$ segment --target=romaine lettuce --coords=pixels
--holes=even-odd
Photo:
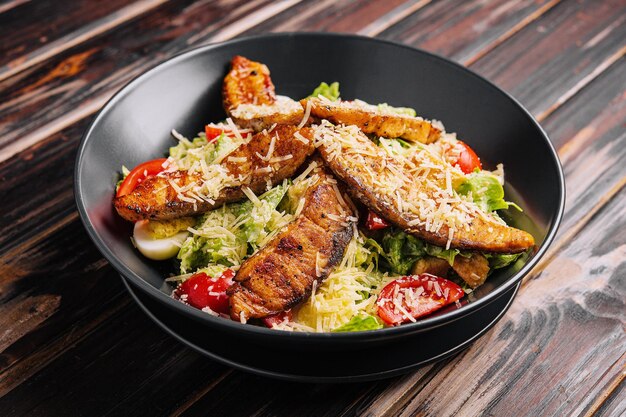
[[[317,97],[321,95],[332,101],[337,101],[340,97],[339,86],[339,82],[334,82],[329,85],[323,81],[312,93],[309,97]]]
[[[401,115],[407,115],[412,117],[416,117],[417,115],[416,110],[406,107],[395,107],[391,106],[386,103],[382,103],[377,105],[380,112],[388,112],[395,113]]]
[[[202,133],[191,141],[182,138],[176,146],[170,147],[169,152],[170,156],[175,160],[179,169],[188,170],[193,166],[199,164],[202,159],[206,165],[214,164],[217,160],[227,155],[243,143],[243,140],[222,134],[210,143],[207,143],[206,136]]]
[[[382,239],[382,245],[383,252],[381,254],[388,264],[392,272],[403,275],[408,273],[412,265],[420,258],[426,254],[424,242],[400,230],[392,228],[386,231]]]
[[[489,172],[485,171],[479,171],[467,175],[467,180],[459,185],[456,190],[460,195],[471,195],[472,199],[480,208],[486,212],[490,212],[502,209],[508,209],[510,205],[521,210],[516,204],[508,202],[504,200],[504,190],[498,178]]]
[[[524,253],[520,253],[516,254],[485,254],[485,257],[488,259],[490,268],[492,270],[496,269],[503,268],[517,261]]]
[[[286,182],[258,197],[256,204],[251,201],[226,205],[219,209],[208,212],[201,217],[194,232],[183,244],[178,255],[181,274],[189,273],[201,268],[215,264],[229,266],[241,264],[244,258],[270,239],[286,224],[292,219],[291,215],[276,211],[276,207],[285,194],[289,184]]]
[[[347,323],[333,330],[333,332],[346,332],[359,331],[374,330],[383,328],[383,326],[377,318],[373,316],[369,315],[362,315],[360,316],[355,316]]]

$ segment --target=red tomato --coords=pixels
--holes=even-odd
[[[384,219],[374,212],[368,209],[367,219],[365,225],[368,230],[377,230],[386,228],[391,225]]]
[[[461,170],[466,174],[472,173],[477,168],[482,171],[482,165],[480,159],[474,151],[465,143],[459,140],[458,140],[455,145],[446,151],[446,155],[449,162],[453,165],[458,165]]]
[[[387,284],[380,293],[377,301],[379,317],[387,324],[396,325],[412,320],[395,305],[394,300],[413,318],[418,318],[424,316],[460,299],[465,295],[461,287],[450,281],[443,278],[427,274],[402,277]]]
[[[205,131],[207,142],[210,143],[212,142],[221,135],[224,131],[221,129],[210,125],[206,125],[205,127]]]
[[[132,192],[146,177],[155,175],[161,172],[165,169],[163,166],[166,161],[166,158],[160,158],[145,162],[137,166],[129,173],[121,184],[116,194],[116,197],[120,197],[128,194]]]
[[[195,274],[178,286],[174,293],[175,298],[179,299],[198,309],[202,309],[208,307],[215,312],[220,313],[227,314],[229,309],[229,298],[225,291],[233,284],[234,272],[229,269],[216,278],[212,278],[203,272]]]
[[[293,320],[292,319],[292,315],[291,310],[288,310],[262,319],[263,322],[267,327],[272,328],[276,325],[282,323],[286,319],[289,321]]]

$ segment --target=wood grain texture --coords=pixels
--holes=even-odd
[[[24,56],[56,40],[114,12],[130,4],[132,0],[112,0],[98,4],[88,0],[79,0],[72,2],[72,7],[58,8],[58,2],[49,0],[41,0],[32,2],[8,2],[0,8],[0,37],[3,41],[0,45],[0,68],[4,67]]]
[[[547,0],[497,1],[473,0],[460,2],[453,0],[444,0],[435,2],[407,17],[381,33],[379,37],[390,40],[397,41],[443,55],[466,64],[470,63],[534,20],[559,2]]]
[[[10,24],[4,25],[7,30],[4,38],[17,40],[17,45],[10,45],[6,53],[7,59],[0,67],[0,80],[7,78],[74,46],[125,23],[158,6],[168,0],[141,0],[127,4],[123,7],[117,8],[123,4],[120,0],[105,3],[111,8],[92,2],[81,2],[80,6],[85,6],[77,9],[70,8],[70,13],[60,9],[53,2],[39,2],[29,3],[38,6],[45,6],[32,11],[28,10],[14,9],[14,14],[18,14],[17,18],[9,18],[6,23],[13,23],[18,25],[19,30],[14,30]],[[50,31],[54,31],[55,39],[50,41],[45,31],[36,40],[31,38],[33,33],[38,33],[38,26],[42,20],[47,22],[57,17],[56,21],[50,25]],[[31,16],[35,14],[31,27],[20,17],[25,16]],[[48,12],[56,7],[58,16],[49,17]],[[59,26],[68,32],[56,30]]]
[[[543,118],[542,114],[552,111],[554,103],[561,103],[563,95],[569,97],[591,80],[587,76],[594,73],[597,67],[606,67],[605,61],[614,62],[624,55],[626,34],[626,2],[619,0],[595,1],[591,0],[561,2],[547,12],[513,37],[500,45],[485,57],[474,63],[470,67],[509,92],[537,116]],[[519,82],[526,79],[530,84]]]
[[[562,2],[519,2],[515,7],[498,2],[469,2],[469,16],[455,9],[435,12],[445,1],[422,5],[417,2],[392,3],[384,7],[378,2],[349,2],[330,16],[311,13],[301,21],[304,28],[358,31],[377,21],[379,27],[409,10],[398,26],[417,18],[398,38],[413,36],[417,45],[439,38],[436,48],[450,48],[451,56],[485,69],[485,62],[513,62],[529,53],[518,45],[518,37],[541,44],[541,51],[551,51],[536,70],[563,72],[580,67],[574,81],[558,79],[531,108],[540,115],[563,160],[568,184],[568,209],[550,261],[530,275],[507,317],[468,350],[452,358],[403,377],[368,384],[336,385],[288,384],[232,371],[200,356],[170,339],[132,305],[118,278],[89,241],[76,215],[71,191],[73,162],[78,141],[91,113],[107,95],[107,82],[121,82],[129,71],[142,71],[155,54],[163,58],[193,42],[287,26],[308,10],[303,3],[248,3],[244,6],[228,2],[172,2],[104,36],[99,36],[24,72],[0,84],[0,95],[7,94],[18,108],[22,94],[30,101],[9,118],[27,136],[42,118],[40,139],[32,146],[0,164],[0,191],[5,203],[0,221],[0,326],[9,330],[0,340],[0,396],[2,415],[70,414],[75,415],[195,414],[262,415],[410,415],[416,413],[443,415],[485,413],[498,416],[517,415],[521,409],[537,415],[619,415],[624,413],[624,318],[626,235],[624,148],[624,127],[626,123],[625,61],[620,54],[621,29],[614,27],[602,5],[566,0]],[[546,82],[531,71],[504,68],[493,77],[515,83],[519,91],[539,91]],[[595,36],[595,44],[584,49],[568,38],[566,21],[582,30],[583,36]],[[215,21],[189,33],[184,23],[193,24],[193,12],[211,12]],[[63,61],[78,72],[48,80],[46,76]],[[439,33],[418,16],[436,16],[441,25],[452,25]],[[141,29],[157,38],[154,50],[136,32]],[[84,104],[88,109],[65,120],[68,110]],[[183,21],[164,24],[175,10]],[[130,53],[134,62],[112,63]],[[65,108],[47,119],[41,103],[48,112]],[[0,104],[0,127],[7,109]],[[351,23],[353,12],[364,22]],[[47,189],[47,193],[29,193],[30,189]],[[219,11],[232,5],[227,17]],[[393,25],[385,33],[398,33]],[[72,102],[75,93],[84,94]]]
[[[593,86],[583,90],[546,120],[543,125],[557,147],[567,180],[566,185],[566,216],[561,227],[561,234],[566,233],[588,214],[593,204],[618,185],[626,180],[626,167],[621,161],[626,161],[626,129],[626,59],[622,58],[593,82]]]
[[[626,375],[626,369],[623,368],[620,381],[616,381],[617,385],[614,386],[612,390],[609,391],[609,395],[600,397],[599,406],[597,409],[588,410],[587,416],[594,416],[601,417],[622,416],[626,414],[626,383],[625,379]]]
[[[393,14],[396,10],[419,5],[419,2],[403,0],[380,1],[372,0],[361,1],[353,0],[336,1],[328,0],[313,2],[304,2],[297,5],[285,12],[271,18],[251,29],[247,34],[258,34],[270,32],[311,31],[345,32],[352,33],[357,32],[375,21],[389,19],[389,14]]]
[[[149,322],[137,306],[128,305],[117,314],[112,316],[92,335],[77,344],[75,349],[58,357],[52,364],[5,397],[0,400],[0,406],[4,416],[21,415],[59,415],[90,416],[108,413],[114,415],[163,415],[179,406],[207,381],[218,379],[221,374],[229,371],[223,366],[200,357],[171,338],[164,337],[161,330]],[[125,340],[136,338],[142,341],[131,348]],[[119,282],[120,277],[112,272],[108,277]],[[81,379],[81,384],[71,383]]]
[[[135,21],[112,32],[83,43],[78,47],[57,55],[46,61],[0,83],[0,146],[5,148],[0,154],[2,160],[48,136],[95,112],[124,84],[148,68],[189,47],[191,37],[197,38],[196,42],[206,41],[226,30],[234,36],[238,34],[233,28],[246,29],[249,20],[268,9],[271,13],[293,3],[283,2],[274,3],[268,0],[247,1],[243,0],[195,3],[191,0],[179,0],[170,2]],[[198,38],[201,32],[206,34]]]

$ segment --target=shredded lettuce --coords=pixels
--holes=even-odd
[[[178,255],[181,275],[212,265],[222,265],[227,266],[240,265],[247,255],[252,253],[276,235],[282,227],[292,220],[293,216],[275,209],[285,194],[289,185],[288,181],[271,189],[259,197],[257,202],[248,201],[241,203],[228,204],[219,209],[208,212],[201,217],[191,236],[183,243]]]
[[[361,233],[356,241],[356,249],[354,261],[355,266],[366,268],[369,264],[374,264],[376,272],[378,269],[378,265],[379,255],[383,252],[383,248],[374,239],[365,237]]]
[[[386,103],[382,103],[377,105],[380,112],[388,112],[395,113],[401,115],[407,115],[412,117],[416,117],[417,115],[416,110],[406,107],[395,107],[391,106]]]
[[[117,192],[122,183],[128,175],[130,172],[130,170],[123,165],[122,166],[121,171],[121,175],[119,180],[117,181],[115,191],[116,189],[116,194]]]
[[[333,330],[333,332],[347,332],[358,331],[375,330],[383,328],[383,324],[375,317],[371,315],[366,315],[362,316],[355,316],[347,323]]]
[[[185,138],[179,141],[177,145],[169,148],[169,155],[173,158],[177,160],[181,160],[187,156],[190,150],[198,149],[203,147],[208,144],[205,135],[200,135],[191,141]],[[214,145],[211,145],[211,148],[214,148]]]
[[[457,255],[468,257],[471,255],[462,252],[457,249],[446,249],[425,242],[396,228],[391,228],[385,231],[382,240],[382,249],[381,254],[390,270],[394,273],[404,275],[408,273],[416,261],[427,255],[446,260],[452,266]]]
[[[340,99],[339,82],[332,82],[330,85],[324,82],[322,82],[312,93],[309,97],[317,97],[321,95],[332,101],[336,101]]]
[[[478,171],[467,175],[467,180],[459,185],[456,190],[460,195],[471,195],[474,202],[485,212],[491,212],[496,210],[507,209],[512,206],[521,211],[521,208],[515,204],[504,200],[504,190],[498,177],[487,171]]]
[[[490,268],[491,270],[503,268],[508,266],[517,261],[524,253],[520,253],[516,254],[485,254],[485,257],[488,259]]]
[[[184,170],[188,170],[195,166],[199,167],[203,159],[205,164],[210,165],[214,163],[230,153],[242,144],[242,140],[222,134],[210,143],[207,143],[206,136],[200,132],[199,136],[190,141],[183,137],[176,146],[170,147],[169,152],[170,156],[175,160],[179,169]]]
[[[442,259],[446,260],[451,266],[454,264],[455,257],[458,255],[469,257],[472,255],[462,253],[457,249],[446,249],[433,245],[425,243],[425,250],[428,255]]]
[[[391,228],[385,232],[381,242],[383,251],[381,254],[386,261],[391,271],[397,274],[406,275],[414,263],[426,254],[424,242],[395,228]]]
[[[249,253],[251,253],[269,241],[279,229],[291,220],[291,216],[284,214],[286,213],[275,210],[285,195],[290,184],[286,181],[282,184],[271,189],[261,196],[256,204],[249,201],[240,204],[236,209],[236,213],[239,219],[242,219],[243,223],[239,226],[250,246]]]

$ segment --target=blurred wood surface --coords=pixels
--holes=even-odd
[[[283,0],[140,0],[79,1],[14,0],[0,2],[0,193],[3,200],[0,249],[0,415],[151,415],[306,416],[369,415],[618,416],[626,414],[626,190],[626,2],[622,0],[389,0]],[[287,383],[240,372],[203,357],[165,334],[135,306],[116,274],[91,243],[79,219],[73,199],[73,167],[80,136],[103,103],[131,78],[173,55],[199,45],[247,35],[282,31],[323,31],[356,33],[400,42],[446,56],[471,68],[511,93],[537,117],[558,150],[566,174],[567,200],[564,221],[548,254],[525,280],[511,308],[494,328],[458,355],[403,376],[376,382],[340,385]]]

